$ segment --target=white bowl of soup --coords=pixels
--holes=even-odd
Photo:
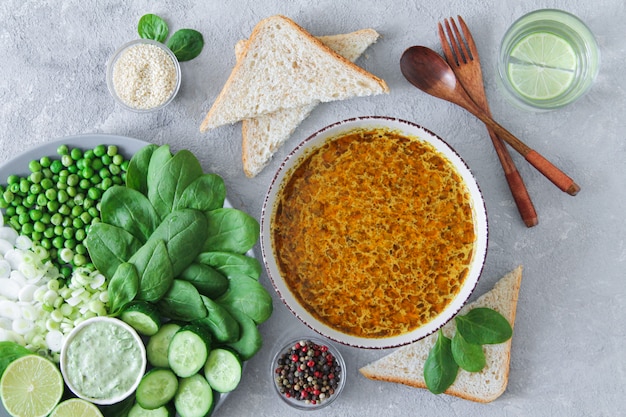
[[[469,168],[453,148],[435,134],[414,123],[389,117],[372,116],[346,120],[326,127],[307,138],[286,157],[273,179],[265,198],[261,220],[261,245],[264,264],[274,288],[286,306],[306,325],[327,338],[346,345],[364,348],[387,348],[411,343],[436,331],[456,315],[469,298],[481,275],[487,252],[488,230],[486,209],[480,189]]]

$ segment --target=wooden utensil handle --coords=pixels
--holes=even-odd
[[[505,173],[505,177],[509,185],[513,197],[521,217],[527,227],[532,227],[538,224],[538,217],[531,199],[521,177],[521,176],[517,170],[511,172]]]
[[[563,191],[573,196],[580,192],[580,187],[568,176],[537,152],[529,147],[518,139],[506,129],[492,119],[483,111],[474,104],[475,110],[478,112],[474,114],[489,127],[494,130],[499,137],[510,145],[518,152],[524,156],[526,160],[547,178]]]
[[[525,159],[558,187],[563,191],[573,196],[577,194],[580,190],[580,187],[574,181],[536,151],[532,150],[525,155]]]

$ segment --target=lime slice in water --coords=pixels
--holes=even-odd
[[[48,415],[60,401],[64,388],[63,378],[58,367],[49,360],[34,354],[25,356],[15,360],[8,365],[0,381],[0,393],[2,401],[8,413],[13,416],[34,417],[43,417]]]
[[[577,66],[576,53],[570,44],[558,35],[546,32],[537,32],[522,38],[511,50],[510,59],[507,70],[509,79],[514,88],[522,95],[534,100],[547,100],[557,97],[566,91],[573,82]]]

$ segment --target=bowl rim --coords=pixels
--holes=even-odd
[[[328,340],[324,339],[319,336],[306,335],[299,337],[294,337],[281,344],[274,355],[270,364],[270,375],[275,392],[284,402],[293,407],[300,410],[318,410],[327,406],[334,402],[343,390],[346,384],[346,380],[347,376],[345,359],[336,346]],[[341,374],[338,387],[332,396],[316,405],[306,404],[299,400],[287,397],[280,392],[275,379],[275,370],[277,366],[277,361],[281,355],[289,348],[296,343],[305,340],[320,345],[325,345],[335,358],[341,368]]]
[[[292,150],[281,163],[271,181],[263,202],[260,221],[261,233],[260,245],[263,264],[273,287],[283,304],[305,325],[323,337],[344,345],[366,349],[386,349],[407,345],[434,333],[451,320],[468,301],[477,285],[485,265],[488,245],[488,228],[487,211],[483,195],[474,175],[467,164],[452,146],[436,134],[418,124],[405,120],[388,116],[360,116],[339,121],[322,128],[305,139]],[[332,328],[316,319],[297,302],[286,286],[281,290],[281,275],[275,261],[270,231],[276,196],[280,191],[284,177],[288,175],[293,161],[299,161],[309,146],[313,149],[318,147],[310,144],[316,139],[322,142],[343,133],[364,127],[379,127],[402,131],[409,136],[418,136],[405,130],[414,130],[425,136],[419,138],[432,144],[450,160],[464,180],[471,194],[474,208],[475,228],[477,237],[474,256],[470,268],[470,272],[459,293],[442,313],[426,324],[410,332],[397,336],[386,338],[366,338],[349,335]]]
[[[72,393],[78,397],[98,405],[110,405],[118,403],[122,401],[134,393],[145,373],[147,365],[147,357],[145,347],[142,339],[133,327],[119,319],[108,316],[96,316],[88,319],[80,323],[72,329],[64,341],[62,346],[60,358],[60,367],[65,383]],[[67,350],[70,343],[76,336],[81,331],[86,327],[98,322],[107,322],[112,323],[124,329],[130,333],[140,349],[142,361],[139,373],[132,386],[125,392],[115,397],[107,398],[93,398],[84,394],[74,386],[73,382],[67,376],[66,360]]]
[[[123,44],[111,55],[107,62],[106,75],[106,81],[109,92],[117,104],[126,109],[136,113],[148,113],[157,111],[163,108],[173,101],[180,89],[182,76],[180,63],[175,55],[165,44],[151,39],[139,38]],[[157,46],[169,56],[173,61],[176,72],[176,84],[169,98],[161,104],[155,107],[149,108],[137,108],[130,106],[119,97],[115,89],[113,78],[113,72],[116,62],[124,51],[133,46],[139,44],[147,44]]]

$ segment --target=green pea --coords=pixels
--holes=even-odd
[[[77,174],[70,174],[67,178],[67,185],[73,187],[79,184],[80,178]]]
[[[55,248],[59,249],[63,248],[64,240],[61,236],[56,236],[52,241],[52,246]]]
[[[52,227],[47,227],[44,231],[44,237],[48,239],[52,238],[54,235],[54,228]]]
[[[94,151],[91,149],[84,151],[84,158],[89,160],[93,160],[95,156]]]
[[[87,253],[87,251],[86,247],[82,244],[77,244],[75,248],[76,253],[83,255]]]
[[[14,193],[9,190],[7,190],[3,193],[3,197],[4,201],[10,204],[14,199]]]
[[[38,233],[44,233],[46,229],[46,228],[45,224],[40,221],[36,221],[33,226],[34,227],[34,231]],[[40,240],[39,238],[38,240]]]
[[[60,145],[57,149],[57,154],[63,156],[61,155],[66,155],[69,153],[69,149],[67,145]]]
[[[63,238],[68,239],[70,239],[74,237],[75,232],[73,228],[71,227],[65,227],[62,234]]]
[[[53,214],[50,220],[51,224],[57,226],[61,224],[63,220],[63,216],[60,212],[58,213]]]
[[[112,161],[114,165],[115,165],[122,166],[120,165],[124,162],[124,158],[122,155],[118,154],[117,154],[113,156]]]
[[[72,150],[71,148],[70,154],[71,158],[75,161],[79,160],[83,155],[82,150],[78,148],[73,148]]]
[[[94,187],[88,189],[87,195],[90,199],[95,200],[99,200],[101,196],[101,191],[98,189]]]
[[[111,157],[112,157],[118,154],[118,147],[114,145],[110,145],[107,149],[107,155]]]
[[[68,167],[68,171],[71,173],[77,173],[78,171],[78,167],[76,165],[72,165]]]
[[[101,160],[104,165],[107,166],[111,165],[111,158],[110,156],[105,154],[106,155],[102,155]]]
[[[46,208],[51,212],[56,212],[60,206],[60,204],[58,201],[54,200],[49,200],[47,204],[46,203]]]
[[[37,197],[37,204],[40,206],[46,206],[48,202],[48,200],[45,195],[46,194],[38,194]]]
[[[23,234],[29,235],[33,233],[33,227],[32,223],[23,223],[22,225],[22,229],[21,229]]]
[[[97,145],[93,150],[95,156],[100,157],[101,157],[106,154],[106,146],[101,144],[102,145]]]
[[[85,167],[84,169],[83,167],[82,174],[83,178],[89,179],[93,176],[95,172],[93,168],[89,167]]]
[[[86,237],[87,233],[85,229],[77,229],[75,235],[75,239],[80,242],[82,242]]]
[[[75,229],[79,229],[83,228],[85,224],[80,217],[77,217],[72,220],[72,225]]]
[[[63,166],[69,169],[69,167],[74,165],[74,161],[69,154],[65,154],[61,156],[61,161],[63,165]]]
[[[91,185],[91,182],[87,179],[82,179],[79,184],[79,187],[84,190],[88,189]]]
[[[51,166],[51,158],[47,156],[42,156],[44,157],[41,157],[39,162],[42,167],[47,168]]]
[[[37,209],[34,209],[29,212],[30,219],[34,221],[36,221],[41,220],[41,219],[43,215],[42,211]]]
[[[70,186],[66,189],[66,191],[69,197],[73,198],[74,197],[78,194],[78,190],[76,187]]]
[[[52,242],[50,238],[49,237],[45,237],[47,238],[42,239],[40,243],[41,246],[46,249],[49,250],[52,248]]]
[[[25,199],[23,199],[22,203],[25,207],[30,208],[34,206],[37,201],[37,195],[33,194],[28,194]]]
[[[42,167],[39,161],[35,160],[31,160],[29,163],[28,167],[30,171],[34,173],[35,172],[41,171]]]
[[[16,214],[16,208],[13,206],[8,206],[7,208],[6,206],[5,216],[8,218]],[[4,201],[4,199],[0,199],[0,201]]]
[[[29,213],[22,213],[18,215],[18,220],[21,225],[23,225],[29,222],[30,220],[30,216],[27,214]]]
[[[77,205],[78,206],[74,206],[71,211],[71,215],[74,217],[78,217],[83,211],[82,207]]]
[[[112,178],[108,177],[104,178],[103,179],[103,180],[101,184],[100,183],[102,190],[106,190],[111,187],[114,183]]]
[[[42,190],[42,188],[40,184],[35,183],[31,185],[30,189],[30,193],[35,194],[39,194]]]
[[[51,171],[56,174],[60,174],[60,173],[63,169],[63,165],[61,161],[59,160],[53,160],[50,166]]]
[[[85,254],[75,254],[72,263],[77,266],[79,266],[77,267],[84,266],[87,262],[87,258],[83,255]]]
[[[28,211],[27,208],[22,205],[23,206],[18,206],[20,205],[16,206],[15,207],[17,216],[18,215],[29,212]]]
[[[61,236],[63,232],[64,228],[59,224],[54,227],[54,235],[57,236]]]
[[[47,212],[44,212],[41,219],[42,223],[48,225],[50,224],[51,214]],[[55,210],[54,210],[55,212],[57,211]]]
[[[44,177],[41,181],[41,186],[44,190],[48,190],[53,188],[54,187],[54,183],[50,178],[46,178]]]
[[[73,249],[76,247],[77,243],[76,239],[67,239],[64,243],[64,247],[69,249]]]
[[[57,201],[60,203],[64,203],[68,201],[69,200],[69,196],[66,190],[59,190],[59,191],[57,194]]]
[[[5,209],[5,210],[9,208],[10,206],[8,202],[6,202],[2,196],[1,194],[0,196],[0,209]]]
[[[48,200],[57,200],[57,190],[54,188],[53,188],[46,189],[45,194],[45,195]]]
[[[39,184],[42,180],[44,177],[42,172],[38,171],[37,172],[33,172],[29,175],[29,179],[32,183]]]
[[[71,209],[69,208],[67,204],[62,204],[59,208],[58,212],[64,216],[70,215],[69,214],[71,213]]]
[[[19,183],[13,183],[8,186],[7,191],[9,191],[13,193],[13,194],[17,194],[20,193],[20,187]],[[29,188],[30,190],[30,187]]]
[[[21,193],[28,193],[30,189],[30,185],[31,185],[30,181],[24,178],[20,180],[19,185],[19,189]]]
[[[92,163],[91,164],[91,168],[92,168],[97,171],[101,170],[104,166],[100,158],[97,159],[93,159]]]
[[[9,175],[7,178],[7,184],[10,185],[15,183],[19,183],[20,179],[19,176],[12,174],[14,175]]]
[[[90,182],[94,185],[97,185],[101,183],[102,182],[102,178],[97,174],[95,174],[90,178]]]
[[[38,242],[42,240],[43,236],[42,232],[40,232],[36,230],[34,230],[35,226],[33,224],[33,231],[28,235],[31,235],[31,240],[35,242]]]

